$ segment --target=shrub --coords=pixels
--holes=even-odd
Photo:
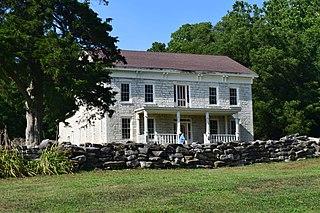
[[[35,159],[26,159],[16,150],[6,150],[0,149],[0,178],[15,177],[34,176],[39,174],[42,175],[52,175],[61,174],[72,173],[72,164],[68,157],[68,153],[67,150],[62,150],[61,147],[56,146],[52,146],[43,150],[39,158]]]
[[[47,175],[65,174],[73,172],[72,171],[72,164],[68,157],[68,153],[67,150],[62,150],[61,147],[56,146],[52,146],[42,151],[41,156],[37,159],[29,162],[28,167],[30,167],[29,170],[34,171],[32,172],[36,174]]]
[[[1,178],[12,177],[22,177],[26,175],[26,173],[24,169],[24,165],[25,163],[23,158],[19,156],[18,152],[15,150],[6,150],[0,149],[0,176]]]

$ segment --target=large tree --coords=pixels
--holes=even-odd
[[[226,55],[257,72],[260,77],[254,81],[253,87],[255,136],[262,139],[273,139],[291,133],[309,134],[315,136],[320,136],[320,82],[320,6],[317,0],[269,0],[260,8],[255,5],[251,5],[243,1],[236,1],[233,6],[233,10],[228,12],[215,26],[211,27],[206,22],[192,25],[186,24],[172,34],[171,39],[167,46],[166,51],[173,52],[184,52],[204,54],[213,54]],[[208,29],[199,34],[199,26]]]
[[[26,131],[27,144],[40,143],[42,135],[42,124],[44,115],[50,120],[63,121],[66,117],[72,115],[82,104],[89,109],[96,108],[101,115],[113,113],[110,107],[114,101],[114,95],[108,84],[110,80],[109,73],[104,67],[112,67],[115,62],[123,59],[115,44],[118,39],[109,35],[112,28],[109,23],[110,19],[102,21],[93,10],[89,8],[90,1],[66,0],[2,0],[0,4],[0,74],[1,82],[14,82],[15,86],[25,101],[27,126]]]

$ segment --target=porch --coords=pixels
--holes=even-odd
[[[136,110],[136,141],[144,143],[169,144],[176,144],[179,140],[178,132],[183,132],[187,143],[190,144],[194,142],[207,144],[220,141],[227,142],[240,140],[240,133],[239,129],[240,124],[237,113],[241,110],[239,109],[222,109],[218,108],[212,109],[173,108],[163,108],[149,107]]]

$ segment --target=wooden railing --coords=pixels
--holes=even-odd
[[[236,135],[230,134],[210,134],[209,136],[206,134],[204,134],[204,143],[209,143],[222,141],[223,142],[229,142],[236,141],[237,139]]]
[[[159,144],[174,144],[178,143],[178,136],[175,134],[160,134],[157,133],[153,134],[149,134],[149,142],[153,142]]]

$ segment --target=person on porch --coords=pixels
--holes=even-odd
[[[179,144],[184,144],[185,143],[185,139],[184,134],[183,132],[179,132]]]

